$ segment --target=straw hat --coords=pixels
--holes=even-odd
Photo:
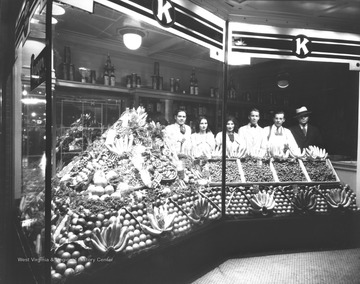
[[[308,110],[305,106],[303,106],[297,109],[296,110],[296,115],[293,117],[297,118],[301,116],[311,114],[312,112]]]

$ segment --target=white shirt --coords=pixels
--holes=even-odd
[[[189,153],[191,149],[191,130],[190,126],[184,124],[185,129],[185,133],[183,135],[180,131],[180,125],[176,123],[175,123],[165,127],[165,139],[170,148],[174,150],[176,153],[180,153],[189,154]],[[186,142],[182,143],[181,142],[184,137]]]
[[[234,141],[231,141],[227,132],[226,137],[226,151],[228,156],[233,156],[231,155],[237,152],[237,151],[240,147],[240,145],[243,146],[245,142],[241,140],[240,141],[240,136],[236,133],[234,131]],[[216,142],[216,146],[222,146],[222,132],[219,132],[216,136],[215,140]]]
[[[280,151],[283,153],[286,148],[289,148],[294,151],[298,148],[297,144],[290,130],[281,126],[277,129],[278,128],[274,125],[266,127],[263,130],[263,139],[261,148],[266,149],[266,150],[271,152],[276,151]]]
[[[214,136],[212,132],[208,132],[204,133],[193,133],[191,136],[192,151],[191,151],[193,156],[195,157],[199,157],[204,155],[207,157],[211,157],[211,153],[215,148],[215,140]]]
[[[240,128],[238,132],[240,140],[245,142],[246,148],[248,153],[253,153],[259,150],[260,150],[261,145],[263,137],[263,128],[258,125],[255,126],[257,127],[251,127],[250,123],[246,125],[241,127]]]

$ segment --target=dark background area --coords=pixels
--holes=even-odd
[[[6,132],[9,127],[5,127],[6,120],[3,106],[7,103],[3,89],[5,90],[4,81],[5,83],[13,64],[14,54],[14,31],[17,14],[23,2],[22,0],[0,0],[0,106],[1,110],[0,123],[0,283],[14,283],[14,263],[8,261],[13,254],[14,243],[15,243],[12,233],[12,207],[13,200],[11,191],[9,181],[5,179],[5,173],[6,169],[9,165],[6,161],[9,154],[5,150],[9,151],[10,148],[6,146]]]
[[[238,118],[240,126],[248,123],[248,113],[252,107],[260,108],[261,113],[260,126],[264,127],[272,124],[272,113],[276,110],[284,110],[286,115],[285,127],[289,127],[298,123],[294,117],[296,108],[306,106],[312,113],[310,117],[310,123],[318,127],[323,137],[325,149],[332,155],[342,155],[346,159],[356,160],[357,156],[358,120],[358,72],[349,70],[348,64],[333,63],[305,62],[286,60],[271,60],[245,67],[235,67],[231,69],[230,75],[234,82],[237,94],[243,97],[243,93],[250,93],[250,102],[246,102],[242,108],[232,106],[231,102],[228,103],[228,111]],[[286,72],[289,76],[290,85],[284,89],[279,88],[276,83],[279,72]],[[270,104],[270,95],[277,102]],[[258,101],[258,96],[261,96],[262,103]]]

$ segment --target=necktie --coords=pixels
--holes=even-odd
[[[184,125],[180,125],[180,132],[183,134],[185,134],[186,130]]]
[[[251,129],[252,128],[256,128],[256,125],[250,124]]]
[[[276,135],[281,135],[282,134],[280,130],[280,127],[277,127],[275,134]]]
[[[307,135],[307,131],[305,125],[304,127],[303,125],[302,130],[304,134],[305,137]]]

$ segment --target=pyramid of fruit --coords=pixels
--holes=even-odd
[[[71,275],[93,270],[92,266],[108,264],[104,261],[91,261],[105,259],[116,254],[130,255],[159,246],[159,239],[173,239],[210,220],[220,218],[221,209],[202,192],[209,181],[202,176],[202,168],[190,156],[178,156],[167,145],[162,128],[146,121],[147,115],[143,108],[127,109],[113,126],[104,132],[101,137],[90,144],[86,150],[57,172],[53,180],[52,193],[52,237],[53,249],[52,278],[54,282],[62,281]]]

